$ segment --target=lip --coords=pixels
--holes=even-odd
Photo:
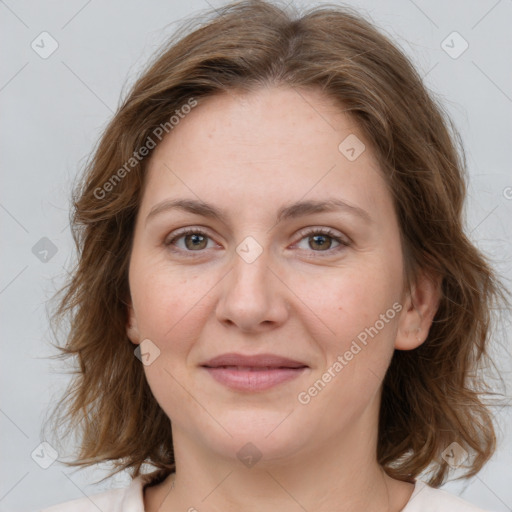
[[[270,367],[271,368],[300,368],[307,367],[306,363],[273,354],[264,354],[246,355],[235,353],[227,353],[215,357],[201,364],[201,366],[213,367],[230,366],[252,368]]]
[[[308,367],[305,363],[284,357],[272,354],[245,355],[233,353],[221,355],[209,360],[201,365],[216,381],[234,390],[255,392],[263,391],[296,378],[302,374]]]

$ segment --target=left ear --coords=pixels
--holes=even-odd
[[[398,329],[395,342],[395,349],[402,350],[411,350],[416,348],[422,344],[426,339],[434,317],[438,309],[441,297],[441,290],[442,276],[427,275],[425,272],[420,272],[417,280],[412,287],[412,291],[407,291],[398,325]]]

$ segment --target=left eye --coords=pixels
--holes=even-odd
[[[307,247],[298,247],[306,250],[311,249],[317,252],[325,252],[332,249],[337,250],[341,248],[340,246],[349,246],[348,242],[330,230],[316,230],[301,234],[303,235],[298,245],[303,241],[306,240]],[[333,242],[338,245],[333,247]]]

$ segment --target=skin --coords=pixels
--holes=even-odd
[[[177,468],[175,486],[171,491],[172,475],[159,485],[145,489],[144,499],[147,512],[198,509],[204,511],[304,511],[402,510],[413,491],[413,484],[397,481],[384,474],[376,460],[378,417],[382,381],[395,349],[412,350],[425,340],[439,302],[438,284],[422,274],[410,292],[404,288],[400,231],[391,196],[380,173],[379,164],[355,122],[319,91],[271,87],[244,94],[227,94],[211,97],[191,111],[154,151],[149,162],[146,185],[136,222],[129,274],[131,302],[127,333],[134,344],[149,339],[161,352],[144,370],[155,398],[171,420]],[[301,376],[263,392],[236,392],[215,381],[199,364],[226,351],[247,354],[272,353],[302,361],[310,366]],[[349,349],[353,340],[396,303],[403,307],[307,405],[298,402],[298,394],[306,390]],[[313,213],[275,223],[278,208],[298,200],[322,200],[335,197],[365,210],[372,220],[368,223],[343,211]],[[225,211],[226,222],[179,210],[170,210],[146,219],[152,208],[164,199],[201,199]],[[349,134],[355,134],[367,148],[352,162],[337,147]],[[206,231],[208,236],[198,249],[183,235],[168,246],[164,245],[184,226]],[[248,235],[256,240],[263,252],[249,264],[235,250]],[[249,441],[263,456],[253,467],[245,467],[236,454]],[[308,228],[329,228],[350,245],[342,246],[327,236],[320,248],[314,232],[303,234]]]

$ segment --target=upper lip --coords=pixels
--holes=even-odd
[[[298,368],[307,367],[307,365],[299,361],[273,354],[268,354],[246,355],[234,353],[227,353],[215,357],[201,364],[201,366],[212,367],[234,366],[239,367],[258,367],[281,368]]]

